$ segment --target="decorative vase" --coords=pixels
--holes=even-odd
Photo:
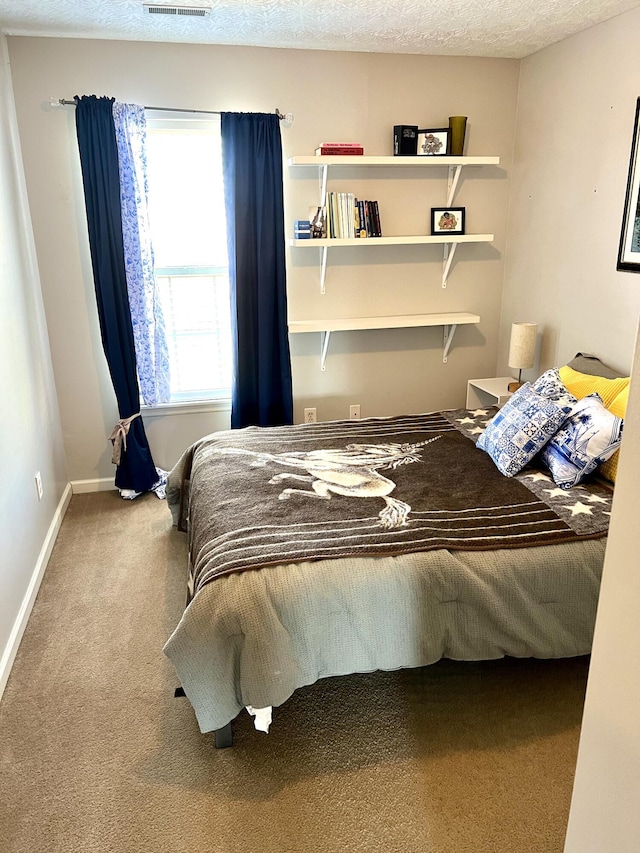
[[[449,119],[449,154],[453,156],[463,156],[463,152],[467,118],[466,116],[451,116]]]

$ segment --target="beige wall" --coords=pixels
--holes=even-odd
[[[361,403],[363,417],[463,405],[467,377],[493,375],[496,359],[519,62],[508,60],[411,56],[77,40],[10,38],[9,43],[21,138],[71,480],[113,477],[107,438],[118,414],[101,349],[94,305],[72,108],[48,109],[49,98],[93,93],[147,105],[189,108],[293,112],[294,125],[281,131],[286,156],[312,153],[319,141],[358,139],[370,154],[391,154],[392,126],[399,122],[441,127],[452,113],[469,115],[468,153],[500,155],[500,167],[468,171],[458,191],[457,202],[467,207],[469,231],[496,233],[495,244],[460,246],[447,289],[441,287],[442,247],[330,250],[326,296],[320,297],[317,252],[289,249],[288,285],[291,318],[469,311],[481,315],[480,327],[459,327],[447,365],[442,364],[442,328],[340,333],[332,337],[326,373],[319,370],[320,335],[296,335],[291,339],[297,420],[305,406],[316,405],[319,419],[348,417],[350,403]],[[447,170],[443,166],[417,177],[415,173],[375,172],[379,179],[349,171],[332,189],[349,189],[380,202],[384,233],[428,233],[429,208],[445,202]],[[162,416],[148,421],[150,441],[157,463],[168,468],[188,443],[202,434],[228,425],[228,413],[213,415]],[[285,170],[286,223],[291,235],[295,218],[305,218],[319,193],[315,170],[302,175]]]
[[[640,19],[640,8],[557,44],[522,61],[515,146],[498,370],[506,368],[510,322],[524,320],[541,324],[541,358],[527,378],[552,365],[563,364],[579,350],[594,352],[624,373],[630,369],[640,302],[640,275],[615,271],[636,103],[640,90],[640,53],[637,48]]]
[[[0,381],[3,436],[0,448],[2,487],[0,504],[0,696],[3,689],[43,568],[43,554],[52,543],[52,536],[62,512],[60,504],[67,482],[60,423],[32,235],[30,227],[5,39],[0,36],[0,271]],[[44,492],[42,501],[38,501],[34,478],[37,470],[41,472]]]

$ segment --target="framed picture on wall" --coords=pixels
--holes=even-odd
[[[442,156],[447,154],[449,130],[448,128],[441,128],[439,129],[419,129],[417,136],[417,155],[422,156]]]
[[[617,269],[623,271],[640,272],[640,165],[638,161],[640,146],[639,138],[640,134],[640,97],[636,104],[636,110],[627,185],[618,256]]]
[[[453,234],[462,235],[465,233],[465,207],[452,207],[450,208],[431,208],[431,235],[438,235]]]

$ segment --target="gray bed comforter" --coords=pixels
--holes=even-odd
[[[189,449],[171,474],[166,494],[177,521],[181,508],[189,517],[191,583],[195,594],[165,647],[204,732],[223,727],[245,706],[280,706],[296,689],[327,676],[428,665],[444,657],[459,660],[495,659],[504,656],[553,658],[586,654],[590,651],[605,547],[611,491],[596,484],[564,492],[556,488],[546,474],[532,467],[518,477],[531,501],[540,503],[571,533],[565,541],[531,547],[525,542],[485,551],[474,538],[469,551],[461,543],[427,550],[382,548],[381,556],[371,556],[366,550],[329,559],[313,552],[310,559],[278,560],[272,555],[259,570],[242,561],[231,570],[216,573],[202,555],[213,555],[215,565],[230,566],[227,551],[236,553],[228,531],[216,528],[215,508],[206,496],[216,460],[261,470],[270,460],[247,466],[247,453],[215,452],[216,448],[243,447],[239,432],[208,436]],[[471,445],[492,412],[442,412],[444,421],[466,436],[486,475],[485,456]],[[393,425],[404,418],[364,420],[358,428],[365,431]],[[278,495],[285,484],[276,472],[257,471]],[[377,522],[383,536],[405,536],[410,523],[389,527]],[[321,501],[323,512],[341,504],[342,492]],[[333,449],[340,422],[325,425]],[[305,506],[307,478],[294,496]],[[401,471],[419,470],[419,464],[403,463]],[[384,477],[395,478],[394,468],[386,468]],[[293,427],[293,438],[305,427]],[[238,525],[246,538],[246,523]]]

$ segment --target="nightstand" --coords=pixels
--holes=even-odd
[[[508,383],[518,381],[511,377],[497,377],[499,378],[476,379],[468,381],[467,386],[466,409],[484,408],[490,406],[495,406],[502,407],[512,393],[507,390]]]

